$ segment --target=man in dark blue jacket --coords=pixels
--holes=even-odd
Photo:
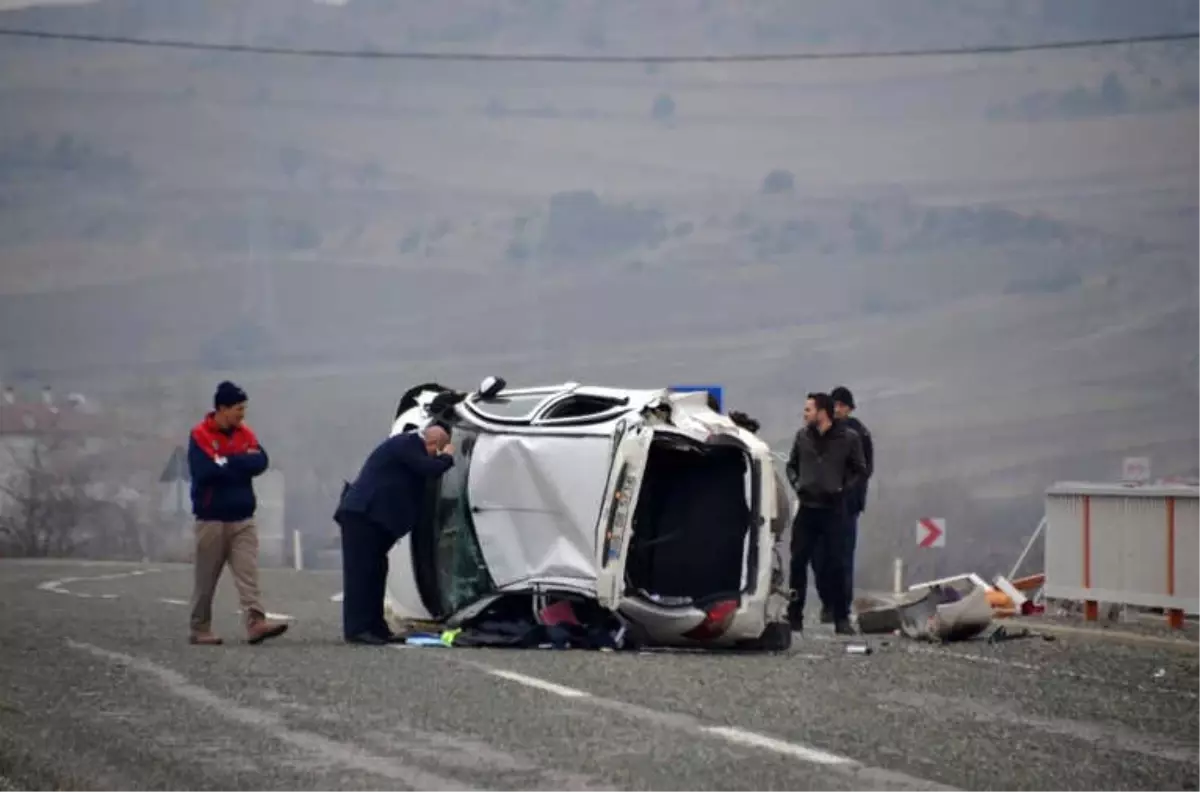
[[[252,480],[267,470],[270,460],[245,420],[247,394],[233,383],[226,381],[219,384],[214,397],[214,410],[192,429],[189,439],[188,458],[196,538],[194,591],[192,601],[190,642],[199,645],[218,645],[223,642],[211,629],[212,601],[223,567],[228,563],[233,574],[246,624],[248,640],[253,644],[283,634],[288,624],[267,619],[261,603],[258,582],[258,537],[254,519],[256,499]]]
[[[869,480],[873,476],[874,466],[874,452],[872,435],[864,424],[852,414],[856,408],[855,400],[851,391],[846,386],[837,386],[830,392],[835,408],[835,417],[860,436],[865,464],[865,474],[847,498],[845,542],[842,549],[843,567],[845,578],[846,602],[853,603],[855,557],[858,533],[859,518],[865,510]]]
[[[333,519],[340,525],[344,575],[343,602],[343,630],[345,640],[350,643],[382,645],[394,640],[385,620],[383,607],[388,569],[387,554],[396,542],[411,532],[419,519],[428,481],[442,475],[453,466],[453,452],[448,431],[440,425],[433,425],[420,432],[406,432],[390,437],[374,449],[366,460],[356,480],[345,488]]]

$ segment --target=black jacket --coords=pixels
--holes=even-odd
[[[363,517],[400,539],[412,531],[420,515],[427,481],[443,474],[454,464],[451,455],[432,456],[426,451],[422,438],[416,432],[405,432],[389,438],[376,447],[366,460],[356,480],[345,488],[334,518],[340,524],[343,516],[349,514]]]
[[[865,464],[865,475],[860,483],[854,490],[848,494],[847,503],[847,511],[852,514],[859,514],[865,510],[869,480],[873,475],[874,454],[872,437],[866,426],[856,417],[850,416],[844,419],[845,425],[860,436]]]
[[[786,470],[789,481],[799,497],[802,507],[849,507],[847,494],[854,492],[866,476],[866,467],[860,436],[840,421],[836,421],[823,436],[816,428],[804,427],[797,432]]]

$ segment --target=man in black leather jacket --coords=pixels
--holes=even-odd
[[[833,399],[826,393],[810,393],[804,411],[805,426],[797,432],[786,470],[789,481],[799,497],[800,505],[793,528],[791,571],[791,584],[796,593],[789,615],[794,630],[802,630],[809,566],[813,567],[818,592],[823,604],[832,613],[837,634],[851,634],[853,629],[849,621],[849,602],[845,590],[845,577],[842,548],[845,540],[848,498],[866,477],[866,466],[860,436],[843,423],[835,420]]]

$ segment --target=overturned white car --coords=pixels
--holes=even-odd
[[[388,594],[392,610],[402,618],[436,622],[450,628],[512,618],[516,612],[541,625],[584,622],[594,628],[601,613],[620,644],[787,649],[792,636],[787,621],[791,500],[767,443],[708,406],[705,394],[590,387],[573,383],[508,390],[502,380],[490,378],[469,395],[429,383],[408,390],[398,407],[391,433],[417,430],[437,421],[451,427],[457,464],[432,488],[420,525],[391,551]]]

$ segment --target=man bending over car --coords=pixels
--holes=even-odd
[[[345,487],[333,519],[340,525],[344,580],[343,609],[343,629],[345,641],[352,644],[385,645],[397,640],[386,623],[383,607],[388,569],[387,554],[395,543],[411,532],[420,516],[427,482],[442,475],[454,465],[453,451],[448,430],[436,423],[419,432],[402,432],[383,441],[368,456],[356,480]]]

